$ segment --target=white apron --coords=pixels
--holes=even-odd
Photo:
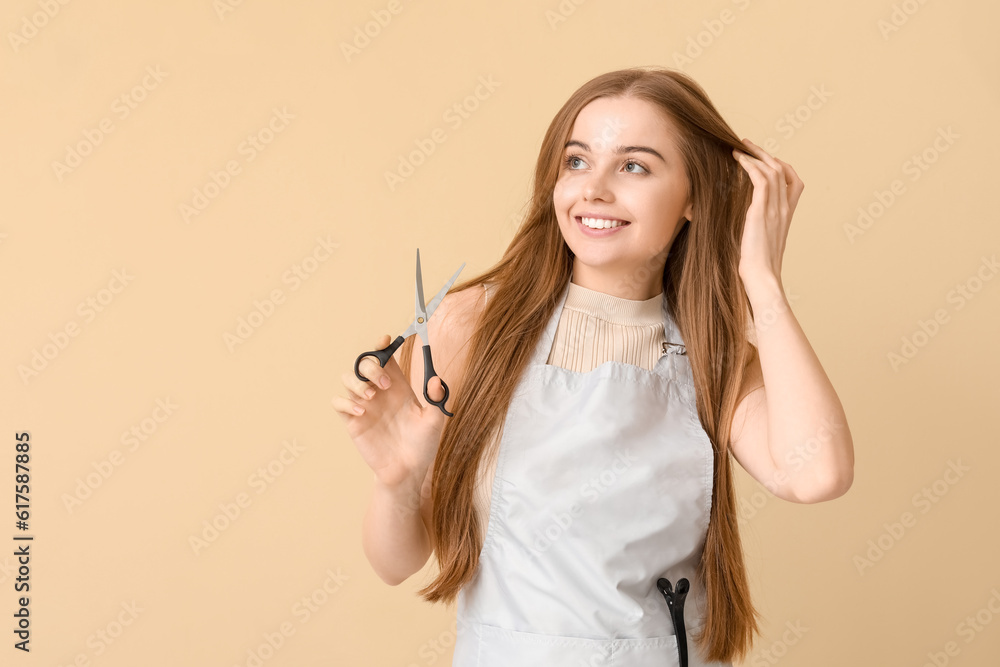
[[[569,288],[567,284],[512,398],[500,442],[487,530],[475,577],[459,592],[454,667],[679,667],[678,640],[665,596],[656,588],[659,577],[667,578],[675,589],[683,577],[691,584],[682,608],[689,665],[731,667],[731,663],[704,663],[690,637],[702,626],[706,600],[704,583],[697,575],[710,515],[714,460],[711,442],[697,418],[692,374],[681,336],[662,303],[667,346],[653,370],[611,360],[584,374],[546,364]]]

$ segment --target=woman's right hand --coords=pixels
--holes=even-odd
[[[332,403],[345,422],[348,433],[364,460],[374,470],[377,480],[390,487],[409,482],[420,485],[434,461],[447,416],[436,406],[426,403],[422,395],[418,397],[393,356],[383,369],[375,357],[367,356],[359,364],[359,372],[371,381],[366,382],[357,378],[352,369],[341,375],[348,397],[335,396]],[[438,375],[429,380],[427,391],[433,400],[440,401],[445,393]],[[384,349],[393,339],[384,334],[372,349]],[[414,354],[410,365],[419,364],[420,355]],[[423,371],[418,376],[422,385]]]

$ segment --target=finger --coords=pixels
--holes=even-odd
[[[789,206],[793,211],[804,188],[804,183],[792,166],[785,162],[775,158],[775,160],[781,164],[784,169],[786,182],[788,186],[789,198]]]
[[[404,374],[397,360],[395,355],[389,357],[384,367],[380,366],[376,360],[372,359],[371,375],[365,374],[373,382],[364,384],[368,387],[373,387],[377,390],[388,391],[395,387],[399,391],[413,393],[408,375]],[[386,347],[389,343],[389,336],[384,336],[380,340],[380,349]],[[416,361],[419,351],[414,351],[411,355],[411,367]],[[400,349],[395,352],[400,355]]]
[[[331,403],[334,408],[342,418],[347,419],[364,414],[365,410],[363,407],[351,400],[340,396],[336,396],[332,399]]]
[[[775,158],[770,158],[778,164],[779,169],[778,174],[778,178],[780,185],[780,195],[779,206],[783,220],[789,220],[794,209],[797,197],[791,187],[787,170],[787,165]]]
[[[421,404],[424,409],[432,410],[433,418],[443,420],[447,417],[441,409],[442,407],[450,412],[454,412],[454,392],[449,392],[446,405],[445,400],[446,393],[444,387],[444,381],[437,375],[431,377],[426,386],[427,397],[421,395]],[[427,403],[425,399],[431,400],[434,404]]]
[[[374,397],[376,390],[376,385],[371,382],[366,382],[357,378],[353,371],[342,373],[341,379],[345,387],[349,393],[349,398],[355,401],[359,401],[368,400]],[[362,371],[363,374],[368,375]]]
[[[802,184],[801,178],[798,175],[794,168],[788,163],[776,158],[771,158],[776,162],[782,166],[786,176],[786,182],[791,186],[796,183]]]
[[[751,156],[742,152],[733,151],[737,160],[747,173],[753,186],[750,207],[754,207],[765,208],[767,201],[767,193],[770,186],[767,178],[760,166],[761,163]]]
[[[440,402],[444,398],[445,392],[440,377],[435,375],[427,382],[427,392],[432,401]]]
[[[768,211],[772,218],[787,217],[787,187],[781,164],[760,147],[748,139],[743,139],[743,143],[748,146],[762,164],[762,170],[765,174],[771,187],[774,197],[769,197],[768,206]]]
[[[779,178],[776,179],[775,184],[786,185],[784,171],[784,163],[770,155],[764,149],[748,139],[742,139],[743,143],[749,147],[749,151],[754,157],[762,162],[772,169]]]
[[[380,364],[377,358],[373,356],[367,356],[362,359],[358,365],[358,371],[374,386],[378,388],[387,389],[391,384],[388,373]],[[387,334],[383,334],[376,342],[375,350],[380,350],[385,348],[391,343],[391,337]],[[358,380],[366,384],[363,380]],[[360,394],[364,394],[363,390]]]

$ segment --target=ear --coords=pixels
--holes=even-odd
[[[693,220],[693,204],[689,203],[685,209],[683,215],[683,217],[690,221]]]

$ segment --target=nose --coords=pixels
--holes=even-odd
[[[614,197],[612,190],[608,182],[608,178],[602,169],[594,169],[589,175],[584,185],[582,193],[585,200],[590,201],[599,199],[605,201],[613,201]]]

